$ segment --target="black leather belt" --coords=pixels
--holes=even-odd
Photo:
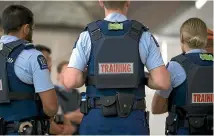
[[[132,107],[133,110],[145,110],[146,108],[146,104],[145,99],[140,99],[142,100],[138,100],[134,101],[134,103]],[[95,99],[89,98],[88,103],[89,108],[93,108],[91,109],[96,108],[94,109],[98,108],[101,108],[102,107],[101,102],[101,100],[99,99]]]

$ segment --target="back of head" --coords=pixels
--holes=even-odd
[[[57,67],[57,72],[58,74],[62,73],[63,69],[63,68],[66,64],[66,67],[69,63],[69,61],[63,61],[59,63]]]
[[[11,5],[5,9],[2,14],[1,22],[2,26],[3,29],[5,34],[7,34],[11,32],[15,32],[19,31],[19,30],[22,26],[23,25],[28,24],[32,26],[34,22],[33,17],[33,13],[27,8],[21,5]]]
[[[207,44],[207,27],[206,25],[201,19],[197,18],[191,18],[187,20],[182,24],[182,25],[180,29],[181,41],[182,43],[186,43],[189,47],[189,48],[194,49],[204,49]]]
[[[104,7],[107,9],[117,10],[120,9],[120,10],[124,8],[124,6],[127,1],[103,1]]]
[[[35,46],[36,50],[40,51],[41,52],[45,51],[49,53],[50,55],[51,53],[51,49],[43,45],[38,44],[36,45]]]

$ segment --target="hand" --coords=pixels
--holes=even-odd
[[[49,133],[52,134],[58,134],[62,133],[64,128],[63,127],[65,126],[61,125],[58,125],[53,121],[50,122],[50,126]]]
[[[62,135],[71,135],[76,131],[76,127],[75,127],[72,125],[63,125],[63,131],[59,134]]]
[[[70,112],[64,115],[64,120],[68,120],[70,123],[70,121],[74,122],[78,124],[80,124],[84,115],[81,113],[79,109],[76,110],[72,112]]]

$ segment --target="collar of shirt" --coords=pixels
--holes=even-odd
[[[193,53],[206,53],[206,50],[200,49],[193,49],[187,52],[186,53],[186,54]]]
[[[6,44],[17,40],[20,39],[14,36],[8,35],[3,35],[0,40],[0,42],[4,42],[2,43]]]
[[[116,12],[112,12],[114,13],[111,13],[107,16],[104,18],[104,20],[112,22],[122,22],[128,20],[126,16],[122,14]]]

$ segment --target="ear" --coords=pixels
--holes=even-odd
[[[183,35],[181,32],[180,37],[180,41],[183,45],[184,42]]]
[[[30,25],[28,24],[26,24],[21,27],[23,27],[23,31],[25,35],[28,35],[30,31]]]
[[[103,0],[99,0],[99,3],[102,8],[104,8]]]

